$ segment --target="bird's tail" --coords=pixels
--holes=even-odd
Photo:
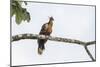
[[[41,47],[41,45],[38,46],[38,54],[41,55],[42,54],[44,49],[46,49],[44,47],[44,43]]]

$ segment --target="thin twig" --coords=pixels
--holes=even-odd
[[[85,49],[87,53],[92,60],[92,61],[96,61],[95,60],[90,52],[87,47],[88,46],[84,46]]]

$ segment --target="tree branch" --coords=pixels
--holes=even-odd
[[[64,42],[69,43],[73,43],[77,44],[85,46],[83,45],[90,45],[95,44],[95,41],[85,42],[79,40],[66,38],[56,37],[51,36],[47,36],[35,34],[20,34],[18,35],[12,36],[12,37],[11,41],[14,42],[12,41],[17,41],[23,39],[47,39],[53,41]]]
[[[13,36],[12,37],[11,42],[18,41],[22,39],[47,39],[53,41],[63,42],[68,43],[72,43],[84,46],[85,49],[87,53],[92,60],[92,61],[96,61],[95,60],[90,52],[87,47],[88,45],[92,45],[96,43],[96,41],[94,41],[86,42],[74,39],[64,38],[59,37],[47,36],[35,34],[31,34],[27,33],[25,34],[21,34]]]
[[[95,60],[90,52],[87,47],[88,46],[84,46],[85,49],[87,53],[92,60],[92,61],[96,61]]]

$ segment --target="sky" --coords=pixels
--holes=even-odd
[[[12,17],[12,36],[15,35],[19,34],[28,33],[38,34],[40,31],[41,27],[43,24],[48,22],[50,16],[52,16],[54,18],[53,27],[53,31],[51,35],[52,36],[54,36],[66,38],[77,39],[83,41],[94,41],[95,39],[95,7],[91,6],[80,6],[72,5],[56,4],[40,3],[28,2],[28,4],[27,6],[23,5],[23,7],[27,8],[27,11],[30,13],[31,17],[31,21],[29,23],[25,22],[23,22],[19,25],[17,25],[15,21],[15,17]],[[38,55],[37,50],[38,45],[36,40],[30,40],[26,39],[28,40],[22,40],[14,42],[12,42],[12,65],[21,65],[38,64],[51,63],[68,62],[88,61],[91,61],[90,57],[89,57],[85,51],[84,47],[76,44],[67,43],[59,42],[49,41],[49,39],[45,45],[45,50],[42,55]],[[95,45],[92,45],[88,47],[94,58],[95,56]]]

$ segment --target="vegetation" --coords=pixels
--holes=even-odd
[[[23,4],[27,5],[27,2],[22,2],[18,0],[12,0],[11,5],[11,17],[15,15],[15,20],[17,24],[19,24],[23,21],[25,21],[29,22],[31,18],[30,19],[30,14],[27,10],[27,9],[22,7],[22,3],[25,3]]]

